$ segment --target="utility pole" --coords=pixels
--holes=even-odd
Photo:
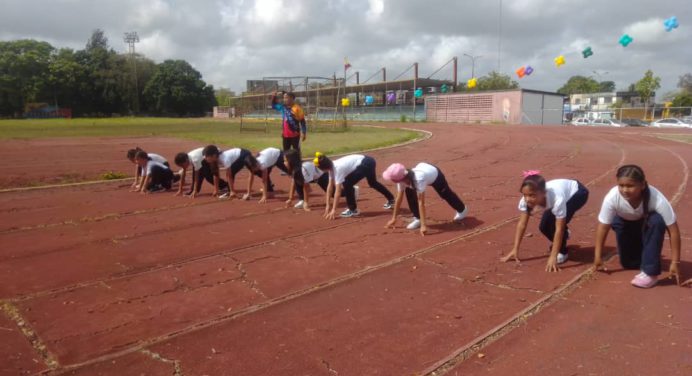
[[[497,72],[500,73],[501,71],[501,57],[502,35],[502,10],[503,6],[502,4],[502,0],[499,0],[499,4],[498,25],[498,53],[497,68]]]
[[[475,65],[476,59],[480,59],[482,56],[483,55],[479,55],[473,56],[469,54],[465,53],[462,55],[465,56],[472,60],[472,71],[471,78],[474,78],[475,76]]]
[[[137,69],[135,49],[135,44],[140,41],[137,32],[126,32],[124,35],[124,41],[128,44],[129,50],[129,54],[133,64],[134,70],[135,94],[135,106],[134,111],[136,114],[139,113],[139,95],[138,84]]]

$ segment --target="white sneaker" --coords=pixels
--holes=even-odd
[[[294,208],[300,209],[303,208],[304,202],[305,201],[301,200],[297,202],[294,206]]]
[[[415,218],[405,227],[410,230],[414,230],[420,228],[421,223],[419,219],[417,218]]]
[[[357,210],[358,209],[354,210],[347,209],[341,213],[340,216],[344,218],[354,217],[355,216],[359,216],[360,214],[361,213]]]
[[[457,212],[455,215],[453,220],[457,222],[462,220],[467,216],[468,210],[468,206],[465,206],[464,210],[461,212]]]
[[[393,209],[395,201],[393,200],[389,201],[387,201],[383,206],[384,209]]]
[[[226,199],[230,197],[230,194],[229,193],[225,193],[217,197],[220,199]]]
[[[354,196],[356,201],[358,200],[359,196],[359,186],[355,185],[357,186],[354,186]]]
[[[568,259],[568,254],[557,253],[557,264],[561,264],[566,262]]]

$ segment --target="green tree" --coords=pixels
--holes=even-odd
[[[689,93],[692,93],[692,74],[688,73],[685,74],[679,77],[678,88]]]
[[[84,69],[77,60],[74,51],[70,49],[65,48],[60,50],[52,56],[49,66],[49,73],[48,77],[49,87],[48,91],[45,96],[48,98],[52,98],[52,102],[58,106],[71,108],[75,106],[81,83],[86,79],[86,73]]]
[[[231,101],[231,97],[232,98],[236,96],[234,92],[229,89],[223,87],[215,90],[215,94],[216,100],[219,105],[226,106],[230,105]]]
[[[520,88],[517,82],[511,79],[510,75],[506,75],[493,71],[486,75],[478,78],[476,88],[472,89],[467,89],[465,84],[457,85],[456,91],[473,91],[496,90],[507,90]]]
[[[680,92],[682,93],[679,93],[673,98],[672,103],[672,107],[692,107],[692,93],[684,92]]]
[[[200,73],[184,60],[167,60],[157,66],[153,75],[144,88],[144,98],[149,107],[150,111],[160,114],[176,114],[180,116],[189,115],[201,115],[216,105],[213,86],[207,84],[203,81]]]
[[[599,92],[601,88],[601,84],[597,81],[592,78],[579,75],[570,77],[568,81],[560,88],[556,91],[559,93],[565,95],[577,94],[594,93]]]
[[[599,92],[615,92],[616,90],[616,86],[614,81],[601,81],[599,84]]]
[[[651,70],[647,70],[643,78],[636,83],[635,84],[635,89],[644,103],[645,105],[645,117],[648,110],[648,102],[651,97],[655,95],[655,91],[660,88],[660,77],[655,77],[653,72]]]
[[[40,99],[41,95],[46,89],[48,82],[49,67],[54,48],[50,43],[32,40],[16,40],[18,41],[0,42],[0,114],[6,116],[19,116],[24,110],[27,103],[34,102]]]

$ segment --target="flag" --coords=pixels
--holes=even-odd
[[[350,62],[349,62],[347,57],[345,57],[344,60],[344,70],[346,70],[350,68],[351,66]]]

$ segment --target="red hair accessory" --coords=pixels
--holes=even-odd
[[[523,171],[523,177],[525,178],[534,175],[538,175],[540,174],[540,170],[530,170],[526,171]]]

